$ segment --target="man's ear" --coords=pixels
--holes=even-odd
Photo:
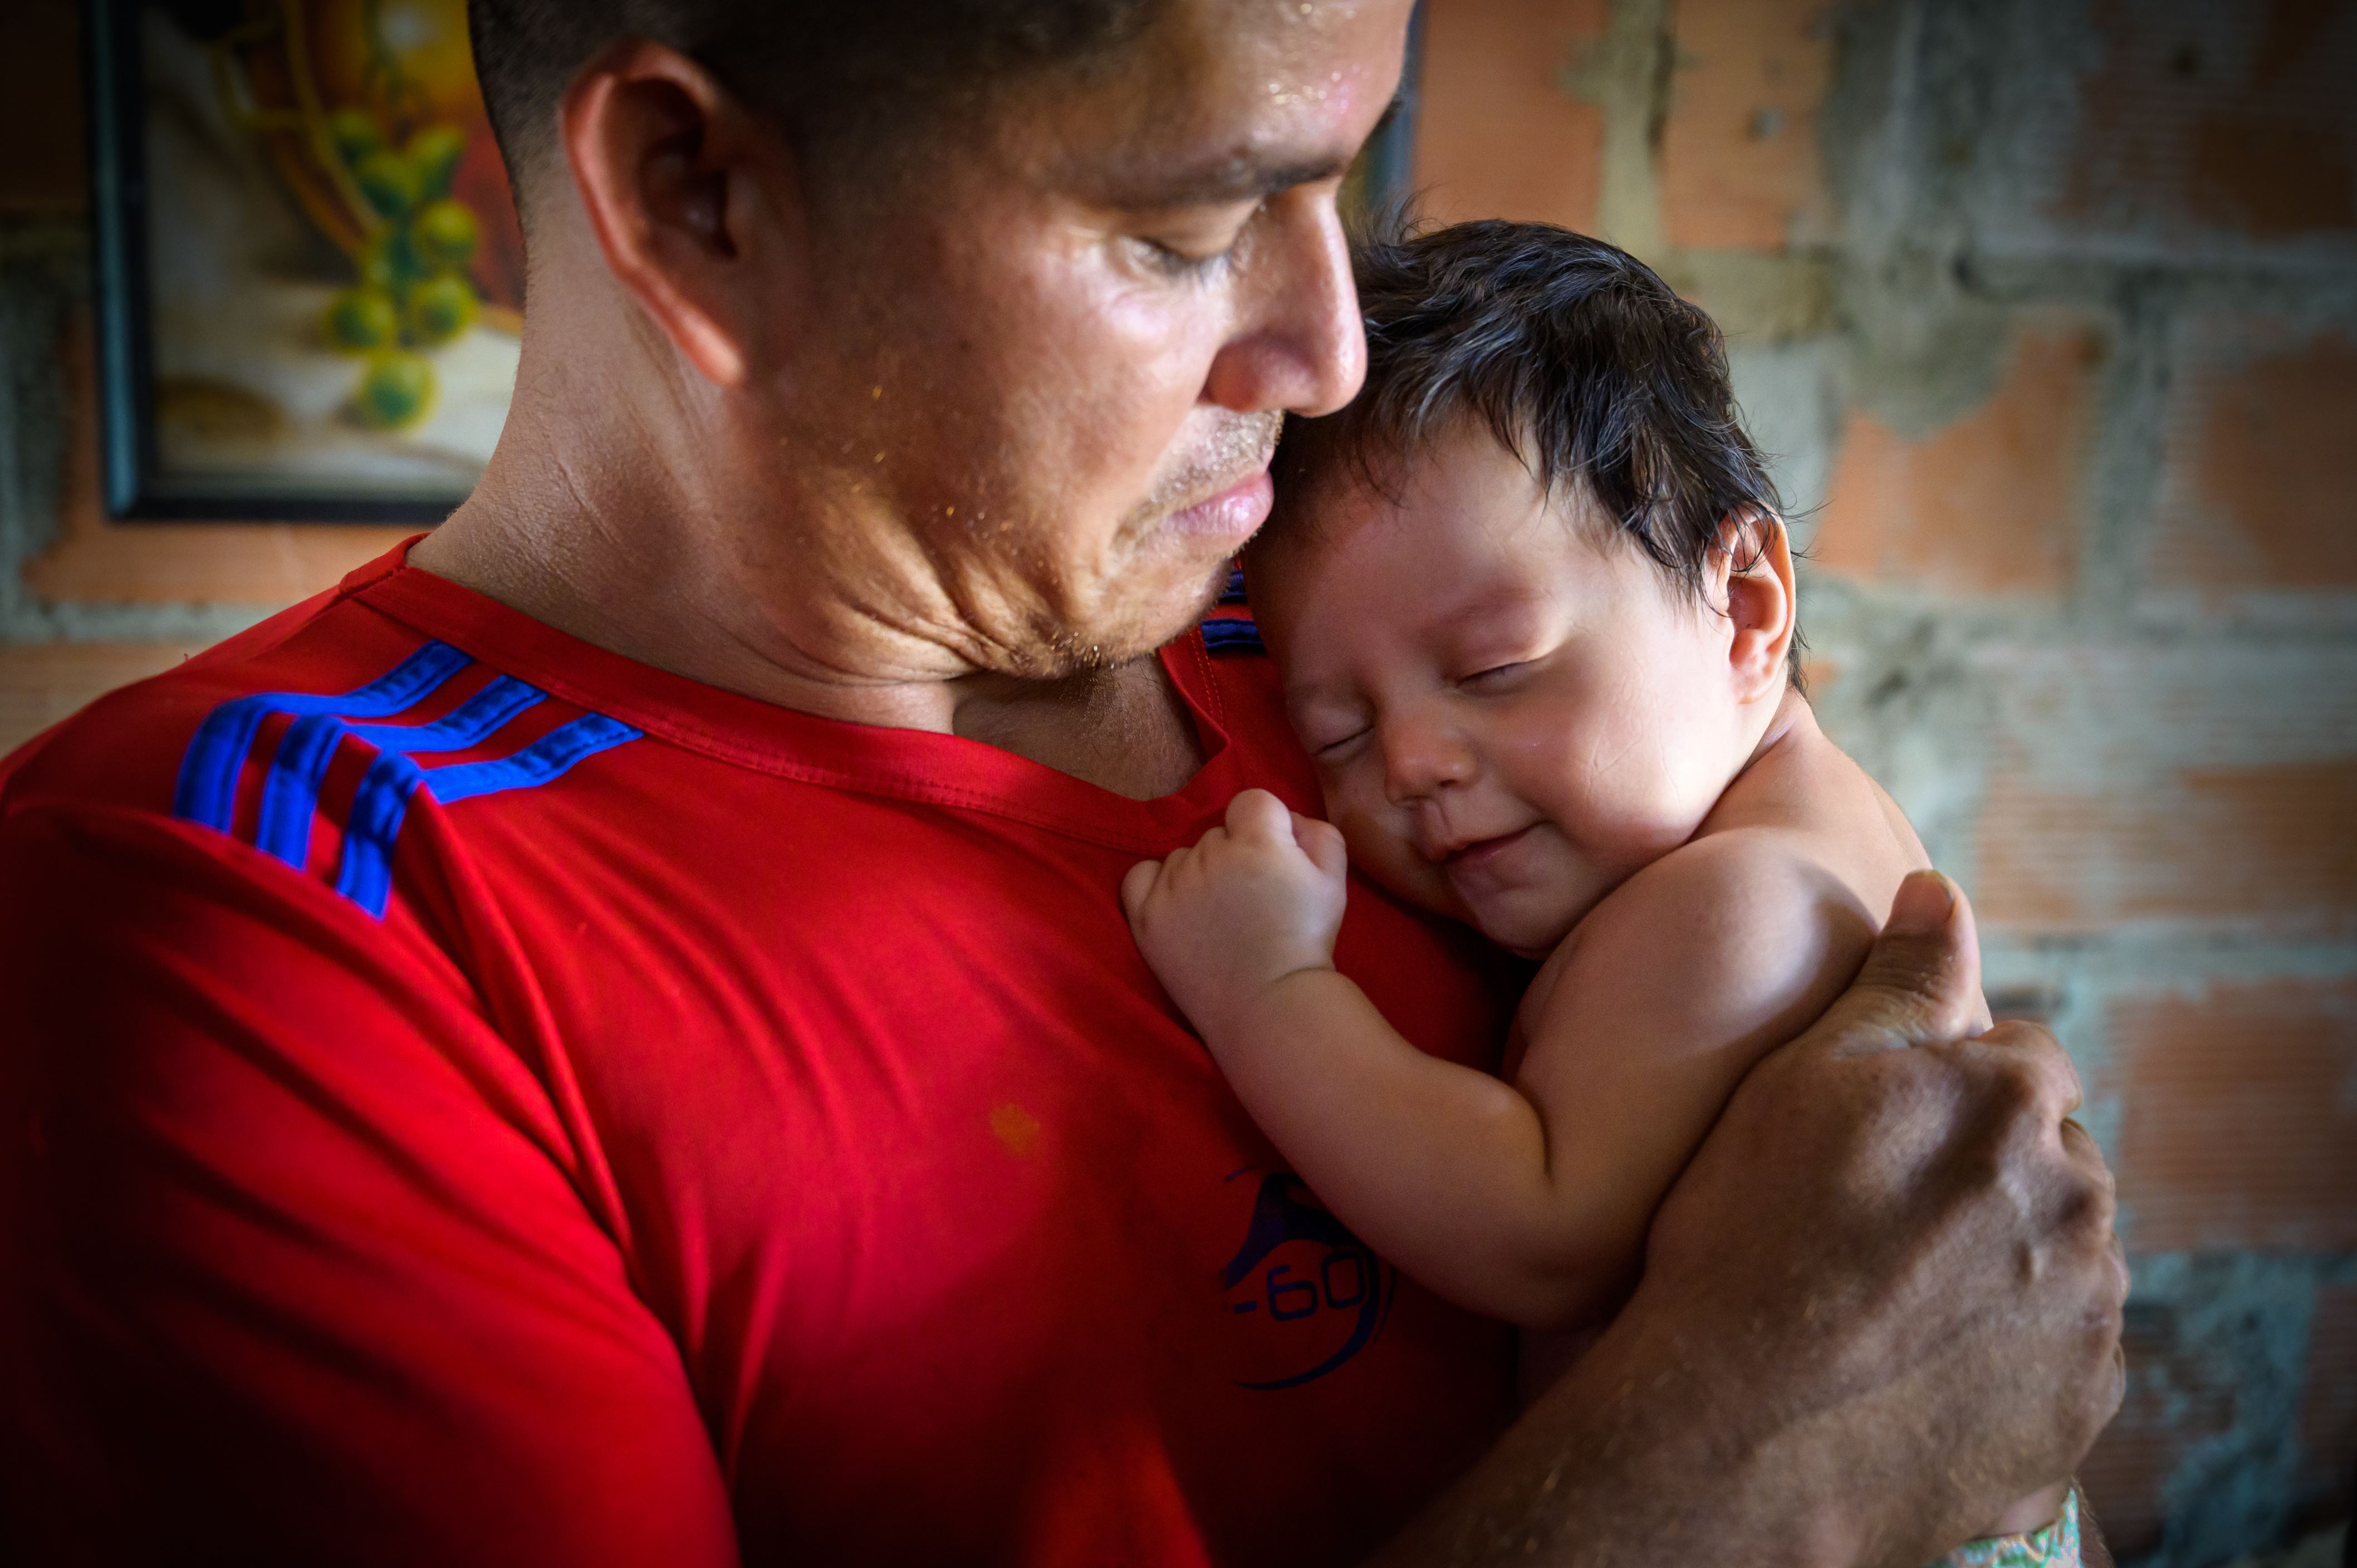
[[[563,145],[589,222],[613,274],[687,360],[715,384],[734,388],[791,349],[810,277],[806,219],[794,157],[773,125],[753,114],[704,67],[674,49],[644,39],[620,42],[592,61],[570,83],[560,106]]]
[[[1754,510],[1722,521],[1711,564],[1712,585],[1731,627],[1730,660],[1739,699],[1750,702],[1775,693],[1784,676],[1796,628],[1796,585],[1789,541],[1781,519],[1771,513]]]

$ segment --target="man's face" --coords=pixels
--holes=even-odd
[[[1055,76],[1015,91],[963,134],[924,142],[922,166],[875,193],[813,193],[820,312],[808,352],[794,355],[782,461],[822,464],[838,527],[890,535],[877,569],[904,572],[914,558],[948,590],[936,624],[902,628],[950,645],[976,668],[1041,677],[1144,653],[1183,628],[1269,508],[1267,463],[1284,411],[1330,411],[1357,391],[1364,349],[1334,198],[1341,173],[1390,101],[1399,71],[1409,0],[1173,0],[1146,38],[1107,69],[1082,81]]]

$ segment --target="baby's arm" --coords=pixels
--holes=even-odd
[[[1544,1140],[1534,1107],[1511,1087],[1486,1074],[1425,1055],[1391,1028],[1361,990],[1331,967],[1345,901],[1347,858],[1337,829],[1292,813],[1265,791],[1246,790],[1231,802],[1226,825],[1164,861],[1134,866],[1123,886],[1124,901],[1144,955],[1198,1030],[1255,1121],[1324,1201],[1372,1247],[1446,1294],[1497,1316],[1523,1316],[1505,1291],[1526,1272],[1502,1262],[1509,1256],[1547,1268],[1544,1222],[1547,1215]]]
[[[1556,960],[1514,1084],[1425,1055],[1403,1039],[1330,962],[1344,899],[1345,864],[1339,834],[1252,790],[1232,804],[1227,826],[1160,865],[1135,867],[1122,891],[1143,951],[1203,1036],[1247,1108],[1318,1196],[1372,1247],[1437,1291],[1477,1310],[1536,1327],[1571,1324],[1610,1304],[1634,1267],[1652,1213],[1752,1061],[1812,1021],[1854,972],[1878,921],[1833,879],[1738,833],[1688,847],[1640,873],[1589,916]]]

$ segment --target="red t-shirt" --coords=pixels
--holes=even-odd
[[[0,765],[0,1285],[11,1524],[69,1555],[505,1563],[959,1561],[1028,1563],[1340,1563],[1378,1542],[1494,1437],[1510,1412],[1506,1333],[1437,1302],[1374,1258],[1286,1173],[1135,953],[1115,893],[1128,865],[1192,841],[1252,784],[1311,810],[1315,787],[1243,627],[1190,636],[1161,655],[1211,758],[1179,794],[1133,802],[980,743],[818,720],[637,665],[404,564],[398,551],[324,596],[92,708]],[[1512,985],[1480,945],[1355,884],[1337,958],[1412,1040],[1459,1060],[1490,1061]]]

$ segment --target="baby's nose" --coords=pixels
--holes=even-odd
[[[1448,726],[1418,722],[1384,725],[1383,739],[1387,797],[1393,805],[1404,805],[1430,797],[1445,786],[1469,783],[1478,768],[1474,756],[1463,737]]]

